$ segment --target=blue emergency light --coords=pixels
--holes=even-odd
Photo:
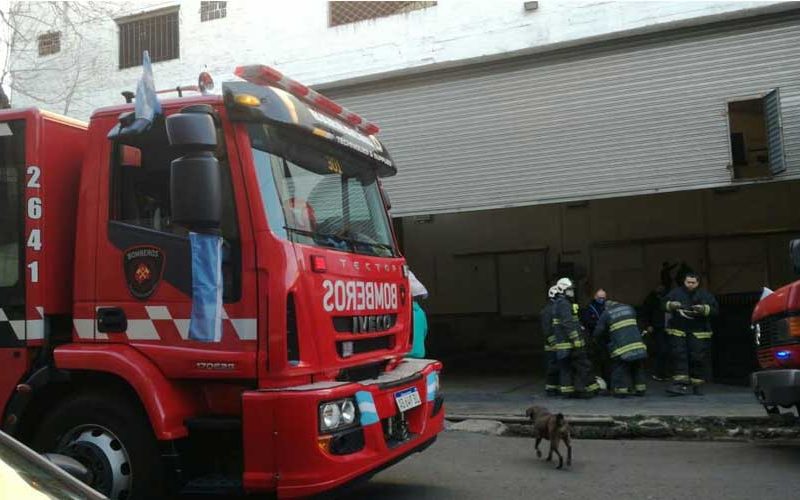
[[[775,357],[778,359],[783,360],[790,359],[791,355],[790,351],[783,350],[775,353]]]

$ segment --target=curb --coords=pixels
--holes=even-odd
[[[672,439],[737,441],[759,439],[800,439],[800,420],[789,413],[783,415],[756,417],[690,416],[663,415],[659,416],[647,416],[567,415],[567,419],[570,423],[573,437],[579,439]],[[492,421],[505,425],[507,429],[497,435],[527,437],[533,437],[533,429],[530,421],[525,417],[514,415],[474,415],[454,414],[445,416],[449,422]],[[457,426],[453,430],[464,428]]]

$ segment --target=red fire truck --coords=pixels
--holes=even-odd
[[[795,407],[800,416],[800,281],[795,281],[762,298],[756,305],[752,317],[753,331],[759,365],[763,369],[752,374],[752,386],[758,400],[770,414],[780,413],[779,407],[788,408]],[[800,240],[792,240],[791,245],[791,255],[795,273],[800,273]]]
[[[405,261],[397,247],[379,178],[396,174],[396,166],[376,135],[378,127],[305,86],[263,65],[236,68],[242,81],[223,84],[223,96],[203,95],[164,100],[161,112],[145,124],[133,114],[133,104],[98,109],[88,125],[32,108],[0,112],[0,391],[3,429],[42,451],[63,453],[83,463],[92,473],[91,485],[114,500],[159,498],[170,492],[274,492],[280,497],[306,496],[352,483],[430,445],[443,428],[443,399],[439,392],[439,361],[404,359],[411,346],[411,301]],[[218,273],[218,287],[207,288],[206,272]]]

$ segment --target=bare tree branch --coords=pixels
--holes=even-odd
[[[101,68],[104,62],[97,55],[101,47],[93,46],[88,33],[112,19],[115,12],[121,6],[102,2],[36,2],[11,0],[5,10],[0,8],[0,29],[0,41],[6,48],[5,58],[0,63],[0,87],[8,82],[13,97],[19,95],[41,104],[61,106],[66,114],[83,91],[82,89]],[[50,54],[40,52],[40,39],[44,34],[56,34],[60,49]],[[0,90],[0,106],[8,103],[8,96]],[[47,81],[47,85],[42,85],[43,80]]]

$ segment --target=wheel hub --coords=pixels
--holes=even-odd
[[[130,494],[132,479],[132,472],[129,454],[116,435],[109,430],[100,426],[92,425],[77,428],[69,431],[61,441],[58,452],[74,458],[83,464],[91,473],[90,486],[106,495],[112,500],[126,500]]]

